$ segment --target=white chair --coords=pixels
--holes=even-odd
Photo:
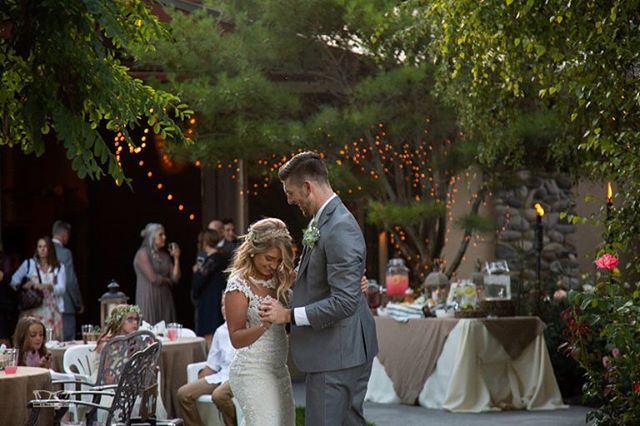
[[[210,394],[208,395],[201,395],[196,401],[196,406],[202,423],[208,426],[224,426],[224,424],[222,416],[213,402]],[[198,372],[206,366],[206,362],[187,364],[187,383],[191,383],[198,380]],[[243,424],[243,415],[241,409],[237,400],[234,397],[233,400],[236,411],[237,424],[239,425]]]
[[[197,337],[195,332],[191,329],[182,327],[180,336],[183,337]]]
[[[63,371],[68,374],[80,375],[88,381],[92,381],[92,377],[96,373],[97,363],[97,354],[95,351],[95,345],[85,345],[76,345],[69,348],[64,352],[63,363]]]

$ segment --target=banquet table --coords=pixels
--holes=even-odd
[[[455,412],[479,412],[506,409],[540,410],[565,408],[550,361],[543,333],[545,325],[538,317],[519,317],[471,319],[444,318],[440,319],[412,319],[407,322],[399,322],[389,317],[375,317],[380,351],[374,362],[365,400],[380,403],[392,403],[417,404],[429,408],[444,409]]]
[[[0,423],[5,426],[22,426],[26,421],[30,415],[30,411],[27,407],[27,402],[34,399],[33,390],[51,390],[51,379],[48,369],[19,366],[15,374],[7,374],[3,371],[0,371],[0,412],[3,418]],[[53,421],[53,410],[50,408],[40,410],[37,425],[41,426],[50,425]]]
[[[204,338],[200,337],[181,337],[174,341],[162,340],[162,349],[160,363],[160,394],[169,418],[179,416],[177,398],[177,391],[179,387],[187,383],[186,366],[191,363],[198,362],[206,360],[206,346]],[[65,344],[63,347],[56,347],[50,348],[52,355],[52,369],[59,372],[63,372],[63,362],[64,352],[74,344],[80,344],[81,342]]]

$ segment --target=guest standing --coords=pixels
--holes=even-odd
[[[171,289],[179,282],[181,275],[179,260],[180,256],[180,249],[177,244],[172,243],[168,253],[165,249],[166,237],[164,227],[160,224],[149,222],[141,232],[142,244],[134,257],[134,267],[136,275],[136,304],[140,307],[143,318],[153,325],[159,321],[172,322],[176,321],[176,312]]]
[[[55,248],[55,252],[59,262],[64,265],[66,274],[66,288],[64,296],[64,310],[62,311],[63,325],[63,341],[69,341],[74,340],[76,333],[76,313],[81,314],[85,311],[75,269],[71,250],[65,247],[69,241],[71,229],[71,225],[63,221],[59,220],[53,223],[52,232],[52,240]]]
[[[204,260],[196,262],[193,268],[192,291],[192,298],[196,301],[197,311],[196,334],[205,338],[208,348],[214,332],[224,321],[221,314],[221,295],[226,286],[226,279],[224,273],[229,263],[229,257],[218,248],[220,237],[214,230],[206,229],[200,233],[198,238],[199,244],[198,250],[204,254]]]
[[[43,322],[45,327],[53,329],[53,339],[62,338],[62,313],[64,309],[64,296],[66,289],[66,273],[64,265],[60,264],[56,256],[52,240],[46,236],[39,239],[34,257],[24,261],[13,275],[11,281],[11,285],[16,291],[20,288],[31,288],[43,292],[43,300],[41,305],[33,308],[20,311],[20,317],[32,316]],[[24,277],[28,280],[23,283]]]
[[[232,257],[236,250],[238,246],[238,240],[236,235],[234,222],[228,218],[222,220],[224,232],[223,243],[223,249]]]

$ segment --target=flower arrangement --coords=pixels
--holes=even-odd
[[[640,342],[640,288],[638,284],[632,285],[622,282],[618,264],[618,258],[614,254],[605,253],[594,262],[598,268],[598,282],[592,291],[570,291],[569,296],[570,307],[561,313],[567,324],[564,334],[566,341],[560,348],[569,356],[573,357],[584,370],[585,374],[584,397],[599,408],[587,414],[587,420],[596,425],[625,425],[640,424]]]
[[[303,230],[303,235],[302,242],[305,247],[312,248],[314,247],[316,243],[320,238],[320,232],[316,225],[315,219],[311,221],[311,222],[307,228]]]

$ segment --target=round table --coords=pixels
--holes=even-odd
[[[24,424],[30,415],[30,411],[27,407],[27,402],[34,399],[33,390],[51,390],[51,379],[48,369],[19,366],[15,374],[7,374],[3,371],[0,372],[0,411],[2,414],[2,424],[6,426],[20,426]],[[41,409],[37,425],[50,425],[53,421],[53,411],[50,407],[46,409]]]
[[[183,337],[174,341],[162,340],[162,348],[160,368],[161,376],[161,393],[164,405],[169,417],[181,416],[178,410],[177,392],[180,387],[187,383],[187,373],[186,368],[188,364],[206,360],[206,346],[204,338],[200,337]]]

